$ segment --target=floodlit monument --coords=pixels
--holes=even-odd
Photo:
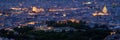
[[[38,9],[38,8],[34,6],[33,8],[32,6],[32,12],[38,13],[41,12],[46,11],[42,8]]]
[[[102,10],[102,12],[96,12],[91,15],[95,16],[100,16],[109,15],[107,11],[108,11],[106,5],[105,5]]]

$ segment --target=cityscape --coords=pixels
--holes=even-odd
[[[120,0],[0,0],[0,40],[120,40],[120,18],[119,14],[120,6]]]

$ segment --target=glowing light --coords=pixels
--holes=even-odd
[[[29,22],[27,24],[35,25],[34,24],[36,23],[34,22]]]
[[[63,14],[63,17],[66,17],[66,14]]]
[[[32,6],[32,11],[38,13],[38,12],[42,12],[45,11],[44,8],[42,8],[38,9],[38,8],[34,6],[33,8]]]
[[[81,21],[74,19],[70,19],[70,21],[75,23],[79,23]]]
[[[103,13],[107,13],[107,7],[105,5],[102,11]]]
[[[41,11],[40,12],[46,11],[42,8],[41,8],[37,10]]]
[[[110,32],[111,35],[116,34],[116,32]]]
[[[6,28],[5,30],[14,31],[14,30],[10,28]]]
[[[27,13],[30,15],[36,15],[38,14],[32,13]]]
[[[97,10],[96,12],[91,15],[96,16],[97,16],[97,12],[98,14]]]
[[[97,16],[98,15],[94,13],[93,16]]]
[[[76,20],[76,23],[79,23],[79,20]]]
[[[75,22],[75,19],[71,19],[70,21]]]
[[[109,15],[107,12],[107,8],[108,7],[104,6],[102,12],[96,12],[91,15],[96,16],[98,16]]]
[[[37,8],[38,7],[32,7],[32,11],[35,12],[39,12]]]
[[[66,11],[63,9],[56,9],[53,8],[49,9],[49,12],[53,12],[60,11]]]
[[[9,9],[16,10],[21,10],[23,8],[11,8]]]
[[[53,28],[53,27],[41,26],[39,27],[35,27],[35,30],[52,30]]]
[[[76,19],[70,19],[71,22],[76,22]]]
[[[52,27],[48,27],[49,30],[53,28]]]
[[[86,3],[82,3],[85,4],[92,4],[92,2],[84,2]]]
[[[4,14],[0,13],[0,17],[1,16]]]

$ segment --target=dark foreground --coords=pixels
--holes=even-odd
[[[112,31],[106,28],[108,27],[106,25],[102,25],[98,26],[97,23],[95,27],[91,28],[87,25],[84,25],[84,23],[79,23],[83,25],[78,25],[82,27],[72,27],[76,29],[76,31],[71,30],[67,31],[64,30],[60,31],[51,31],[47,30],[49,31],[41,30],[36,30],[32,27],[27,26],[21,27],[16,27],[11,29],[7,28],[4,28],[0,30],[0,36],[6,38],[10,39],[11,38],[17,40],[104,40],[106,36],[110,35],[110,31],[111,33]],[[77,25],[75,24],[76,23],[70,22],[68,24],[73,26]],[[61,24],[62,25],[56,24],[57,25],[62,26],[60,25],[65,26]],[[71,24],[72,23],[74,24]]]

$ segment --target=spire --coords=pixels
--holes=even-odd
[[[108,11],[106,5],[105,5],[102,10],[102,12],[96,12],[91,15],[95,16],[100,15],[100,16],[105,15],[109,15],[107,11]]]
[[[105,13],[107,13],[107,9],[106,4],[103,8],[102,12]]]

